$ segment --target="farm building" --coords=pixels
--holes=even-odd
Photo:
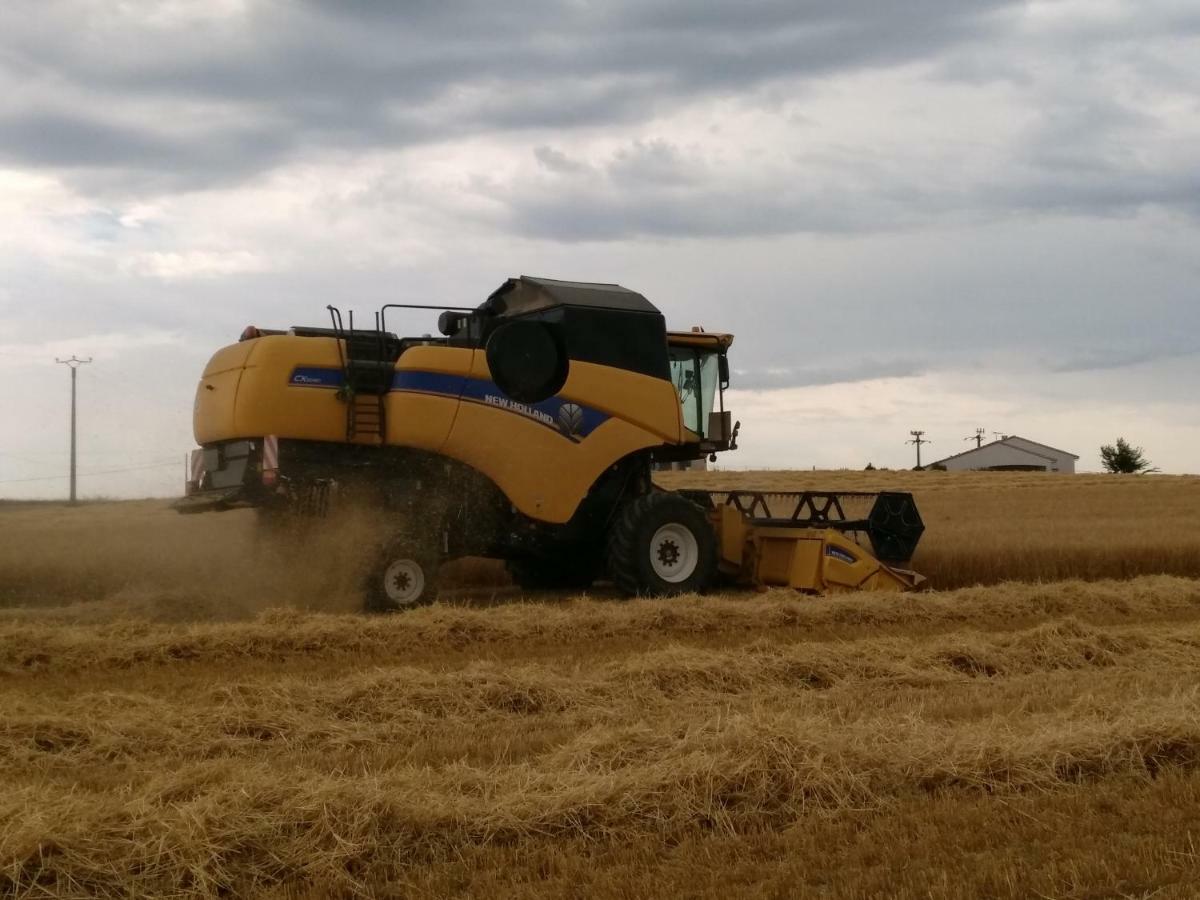
[[[1000,439],[929,464],[930,467],[937,467],[952,471],[975,470],[1014,471],[1047,471],[1073,474],[1078,456],[1074,454],[1017,436],[1006,436]]]

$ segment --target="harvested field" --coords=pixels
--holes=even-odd
[[[330,525],[294,531],[280,538],[264,536],[251,510],[186,517],[173,513],[164,501],[89,504],[75,509],[55,504],[0,504],[0,609],[19,608],[23,617],[40,608],[56,618],[104,621],[123,614],[174,620],[243,617],[277,606],[339,612],[357,609],[358,581],[377,521],[360,510],[346,513]],[[1148,573],[1200,577],[1200,476],[1062,476],[1037,473],[769,472],[659,473],[664,486],[679,487],[913,491],[928,528],[913,565],[938,589],[1010,581],[1125,578]],[[493,587],[501,600],[512,595],[501,567],[485,560],[457,563],[461,583]]]
[[[449,896],[1190,897],[1200,893],[1200,584],[1196,563],[1196,479],[1021,480],[990,503],[979,477],[928,474],[946,480],[915,487],[931,530],[926,561],[940,581],[984,584],[912,595],[809,598],[782,591],[657,600],[518,596],[512,587],[480,587],[411,614],[369,619],[353,614],[353,555],[366,524],[347,519],[335,533],[297,537],[298,555],[258,542],[250,516],[175,518],[156,503],[0,508],[0,779],[0,892],[16,896]],[[1078,545],[1056,580],[1036,583],[1052,557],[1034,557],[1026,583],[999,583],[989,553],[1020,561],[1028,532]],[[1101,551],[1118,556],[1158,533],[1172,535],[1171,567],[1142,557],[1137,578],[1105,579]],[[780,488],[805,485],[811,473],[766,473]],[[1127,517],[1129,545],[1097,510]],[[1029,513],[1022,528],[1005,526],[1005,511]],[[812,486],[863,475],[818,473]],[[971,508],[992,524],[971,531]],[[708,483],[751,476],[710,473]],[[974,580],[948,567],[974,565]]]

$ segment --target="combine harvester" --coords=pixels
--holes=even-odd
[[[404,609],[433,600],[440,564],[466,555],[503,559],[515,582],[526,588],[582,588],[607,577],[626,595],[669,595],[702,590],[717,581],[789,586],[808,592],[914,589],[924,579],[905,568],[924,529],[910,494],[666,491],[651,483],[654,464],[697,460],[736,448],[738,429],[725,405],[732,335],[701,331],[667,332],[662,314],[642,295],[618,286],[522,277],[508,280],[475,309],[391,303],[376,313],[374,328],[357,329],[330,306],[331,328],[245,329],[239,342],[217,351],[203,374],[196,396],[190,482],[176,508],[185,513],[257,506],[266,515],[322,515],[336,496],[363,498],[385,510],[391,526],[365,584],[367,610]],[[399,337],[386,329],[388,310],[439,310],[438,337]]]

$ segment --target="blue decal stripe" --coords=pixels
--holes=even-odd
[[[568,438],[577,439],[587,436],[609,418],[607,414],[556,396],[537,403],[527,404],[517,402],[508,397],[490,380],[409,370],[396,372],[392,385],[393,390],[410,391],[460,397],[464,400],[497,407],[523,416],[561,433]]]
[[[495,407],[522,416],[558,432],[569,439],[578,440],[586,437],[610,417],[606,413],[556,396],[537,403],[525,404],[511,399],[491,380],[424,371],[402,370],[394,374],[390,390],[435,394]],[[299,366],[294,369],[288,383],[292,386],[338,389],[342,387],[344,379],[341,369],[306,366]]]
[[[391,388],[394,390],[441,394],[449,396],[459,396],[463,390],[463,385],[466,380],[465,376],[412,370],[399,370],[393,377]]]

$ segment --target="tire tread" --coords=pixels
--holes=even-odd
[[[607,545],[607,557],[609,577],[620,591],[629,596],[649,594],[668,594],[682,592],[673,589],[661,590],[646,585],[641,565],[639,530],[648,517],[654,516],[658,508],[683,502],[694,508],[697,514],[704,515],[703,508],[678,493],[665,491],[656,491],[638,497],[625,504],[616,517],[610,529]],[[701,564],[710,571],[701,573],[697,587],[688,589],[702,589],[709,583],[716,570],[715,537],[711,528],[696,536],[700,544]]]

